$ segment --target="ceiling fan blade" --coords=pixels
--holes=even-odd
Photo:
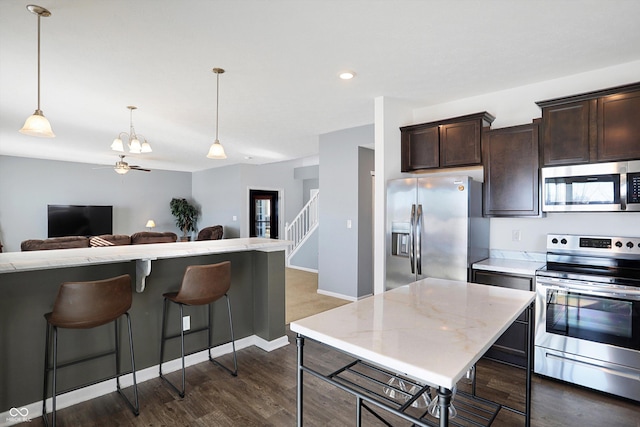
[[[133,166],[131,165],[130,164],[129,169],[134,170],[149,172],[151,171],[150,169],[142,168],[139,166]]]

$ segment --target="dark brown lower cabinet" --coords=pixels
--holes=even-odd
[[[513,364],[525,368],[527,361],[527,331],[529,323],[534,321],[528,314],[526,310],[505,332],[487,352],[484,356],[494,359]],[[530,291],[534,291],[534,277],[526,275],[516,275],[504,273],[474,269],[472,272],[472,282],[489,285]]]

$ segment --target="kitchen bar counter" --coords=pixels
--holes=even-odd
[[[157,377],[164,293],[178,290],[187,265],[209,264],[225,261],[231,261],[231,287],[229,293],[232,309],[237,349],[254,344],[268,351],[288,343],[285,326],[285,251],[288,241],[256,238],[243,238],[212,241],[183,242],[10,253],[0,253],[0,348],[0,416],[12,408],[28,407],[30,414],[39,414],[42,389],[45,333],[44,314],[51,311],[59,286],[64,282],[97,280],[124,274],[130,275],[138,292],[133,292],[133,302],[130,311],[133,332],[136,364],[139,381]],[[112,342],[113,327],[105,326],[88,331],[60,331],[60,356],[63,361],[72,360],[87,354],[99,354],[109,349]],[[113,374],[113,361],[107,358],[60,371],[58,381],[60,390],[73,389],[95,383],[100,390],[95,396],[115,390],[104,380]],[[229,336],[226,307],[215,303],[212,310],[214,325],[213,344],[223,346],[213,351],[222,354],[230,351]],[[193,353],[192,363],[207,360],[206,352],[199,351],[207,345],[206,333],[194,334],[185,344],[186,354]],[[186,308],[193,330],[206,325],[206,310],[200,307]],[[167,343],[166,360],[178,359],[180,354],[179,339]],[[169,334],[179,331],[178,310],[170,311]],[[78,392],[80,400],[94,392],[82,389]],[[127,370],[126,355],[123,359],[123,370]],[[128,348],[128,343],[122,341],[122,348]]]
[[[410,378],[419,382],[452,390],[454,386],[525,309],[533,302],[535,294],[532,292],[446,280],[429,278],[322,313],[291,323],[290,328],[302,337],[307,337]]]
[[[25,271],[41,270],[123,262],[136,261],[136,290],[140,292],[144,291],[146,277],[151,273],[151,261],[159,259],[186,257],[246,251],[271,251],[284,250],[291,243],[287,241],[262,238],[238,238],[229,239],[183,242],[146,244],[49,250],[20,252],[0,253],[0,274]]]

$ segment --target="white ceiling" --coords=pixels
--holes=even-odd
[[[119,132],[129,131],[129,104],[139,107],[132,116],[136,131],[150,141],[154,153],[127,157],[128,162],[151,168],[192,171],[239,163],[259,164],[318,155],[318,134],[373,123],[374,97],[387,96],[426,106],[610,66],[640,59],[640,1],[634,0],[258,0],[0,0],[0,154],[74,161],[99,164],[114,164],[118,156],[108,147]],[[41,108],[53,127],[56,139],[33,138],[16,132],[37,106],[36,64],[37,17],[25,8],[33,2],[50,10],[53,16],[41,19]],[[219,137],[229,157],[225,160],[212,160],[205,157],[215,135],[216,76],[210,69],[220,67],[227,71],[220,76]],[[358,74],[351,82],[337,79],[338,71],[352,69]]]

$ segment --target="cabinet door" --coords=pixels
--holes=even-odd
[[[640,159],[640,91],[631,92],[603,97],[598,100],[598,128],[597,157],[599,161],[629,160]]]
[[[587,163],[590,161],[590,134],[589,130],[590,122],[590,109],[591,101],[582,101],[543,108],[543,131],[542,144],[543,166]]]
[[[534,320],[528,316],[528,311],[524,311],[516,320],[503,334],[487,352],[485,356],[505,362],[514,364],[522,367],[526,367],[527,359],[527,333],[529,322]],[[533,276],[521,276],[495,272],[474,269],[472,272],[472,281],[477,283],[510,288],[531,291],[533,290]]]
[[[485,216],[539,216],[539,179],[538,146],[538,124],[532,124],[494,130],[485,131],[483,135],[484,181],[484,200],[483,207]]]
[[[421,169],[439,168],[439,130],[438,126],[428,127],[429,128],[415,129],[402,131],[401,136],[401,172],[408,172]]]
[[[440,129],[440,167],[447,167],[471,165],[476,165],[481,164],[481,120],[474,120],[442,125]]]

